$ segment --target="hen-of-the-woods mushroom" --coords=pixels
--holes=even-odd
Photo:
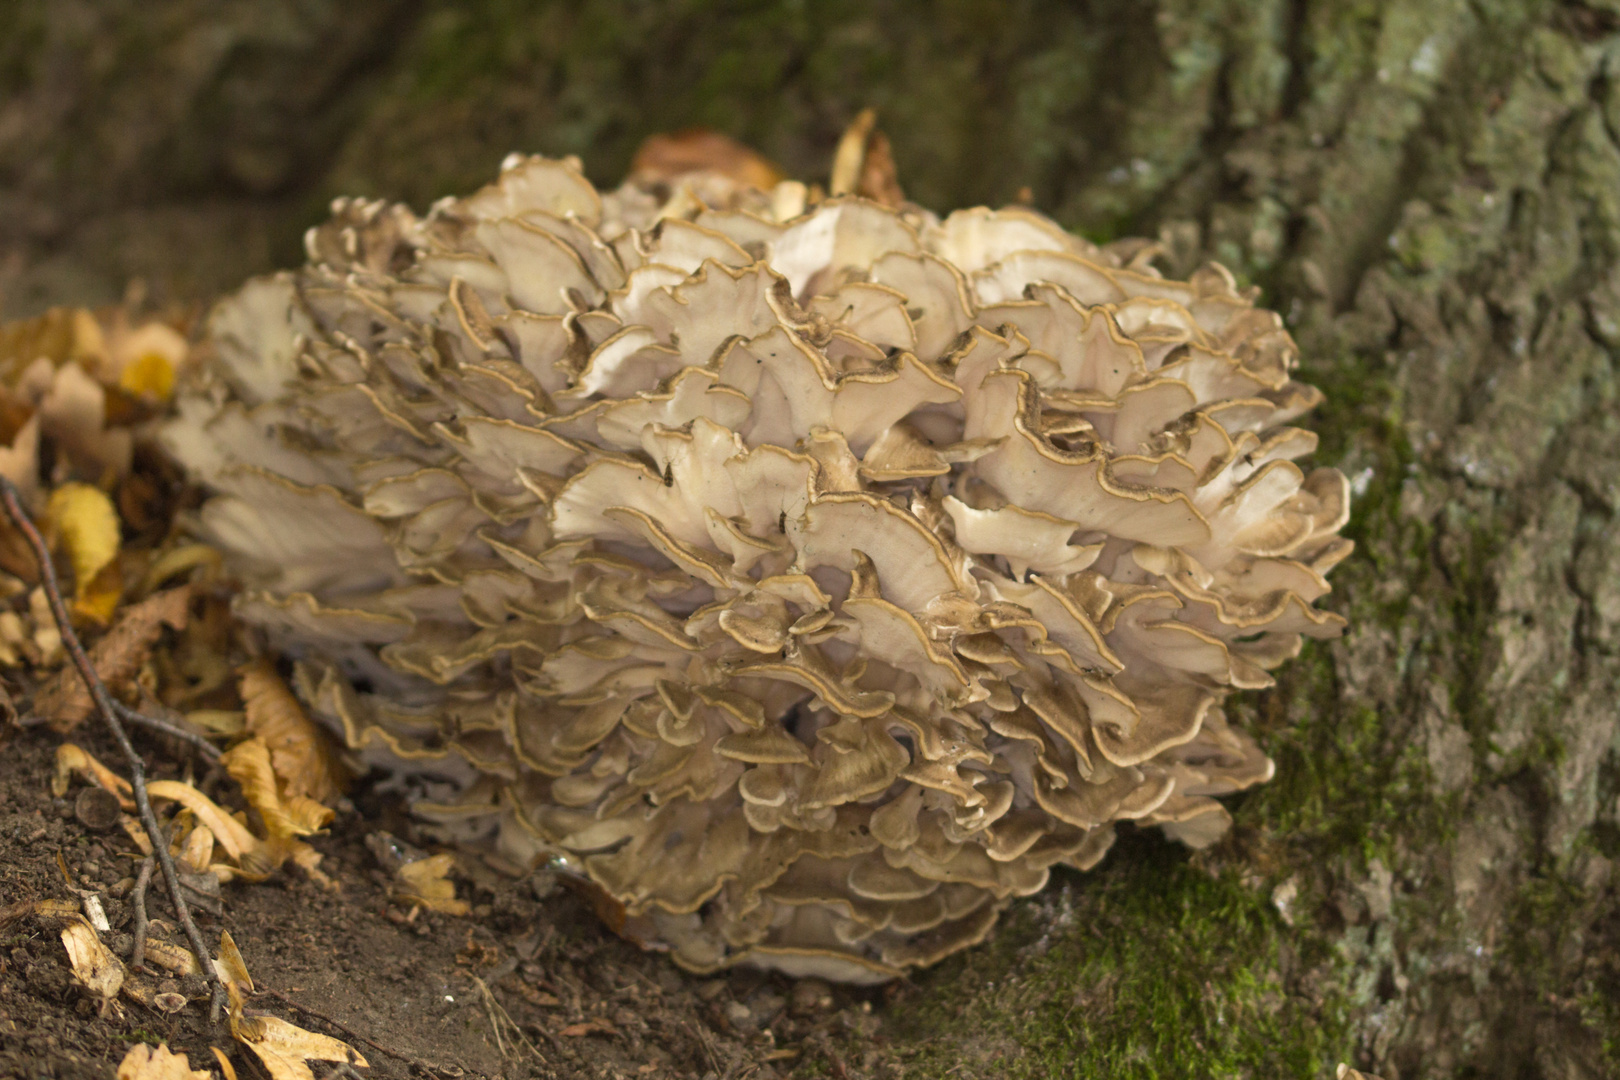
[[[743,963],[855,982],[881,981],[981,940],[1011,899],[1041,890],[1052,866],[1093,867],[1125,820],[1202,847],[1230,824],[1218,797],[1268,779],[1273,764],[1222,712],[1223,701],[1343,622],[1312,606],[1346,552],[1347,483],[1338,471],[1296,466],[1317,439],[1291,423],[1320,399],[1290,375],[1297,349],[1279,320],[1218,265],[1166,281],[1142,241],[1096,247],[1026,208],[949,214],[840,196],[808,205],[803,184],[753,191],[717,175],[598,194],[573,161],[513,156],[493,185],[417,216],[402,206],[343,199],[309,237],[306,268],[251,282],[212,316],[213,363],[182,398],[166,444],[215,493],[197,521],[246,582],[238,610],[296,658],[302,696],[367,757],[429,785],[416,809],[523,866],[561,853],[624,907],[634,934],[700,972]]]

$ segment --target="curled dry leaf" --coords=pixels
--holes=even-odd
[[[246,825],[190,784],[177,781],[159,781],[148,783],[148,791],[153,799],[177,802],[192,812],[200,823],[211,831],[217,844],[235,865],[216,862],[208,868],[222,883],[238,876],[250,881],[263,881],[289,860],[324,887],[336,888],[335,883],[318,869],[322,856],[307,844],[293,837],[271,834],[263,838],[255,836]],[[265,818],[265,808],[254,802],[255,807]],[[251,803],[254,792],[247,792]]]
[[[904,200],[888,139],[876,126],[876,111],[867,107],[844,132],[837,149],[829,183],[830,195],[859,195],[889,207],[898,207]]]
[[[115,795],[125,810],[133,811],[135,807],[130,784],[102,763],[92,754],[72,742],[59,745],[56,753],[55,770],[50,786],[53,795],[59,798],[66,794],[72,775],[79,775],[86,781]]]
[[[262,659],[240,669],[240,691],[245,707],[245,730],[260,738],[268,750],[270,763],[288,795],[324,803],[337,798],[347,787],[348,775],[335,754],[329,734],[311,721],[299,703],[267,660]]]
[[[124,982],[125,972],[123,965],[105,946],[89,922],[79,917],[60,932],[76,981],[101,998],[103,1011],[118,993]]]
[[[369,1066],[364,1057],[341,1040],[311,1032],[276,1017],[244,1015],[243,991],[252,987],[251,979],[233,942],[224,934],[221,943],[221,958],[215,962],[226,987],[229,998],[229,1025],[233,1037],[257,1056],[273,1080],[315,1080],[307,1061],[333,1061],[359,1067]],[[225,1056],[216,1051],[223,1065]]]
[[[189,949],[171,942],[153,938],[147,938],[145,958],[148,963],[180,976],[201,974],[201,969],[195,957]]]
[[[289,775],[272,766],[272,753],[263,738],[255,736],[238,744],[225,753],[221,760],[228,772],[239,784],[248,800],[258,812],[271,836],[287,837],[311,835],[329,823],[335,815],[331,809],[303,795],[292,793]]]
[[[215,839],[211,829],[202,824],[198,824],[187,834],[178,854],[179,861],[193,873],[200,874],[207,872],[211,865]]]
[[[338,1039],[308,1031],[280,1018],[268,1016],[239,1018],[232,1016],[233,1035],[258,1057],[273,1080],[314,1080],[314,1074],[307,1064],[309,1060],[342,1062],[357,1067],[367,1067],[368,1063],[357,1051]]]
[[[205,1070],[192,1070],[187,1055],[172,1053],[164,1043],[154,1047],[138,1042],[131,1047],[117,1069],[116,1080],[212,1080],[210,1073]],[[164,997],[177,995],[158,995]]]
[[[218,952],[218,957],[214,962],[216,970],[223,982],[237,986],[248,992],[253,992],[254,985],[240,952],[228,931],[222,931]]]
[[[612,1024],[601,1020],[589,1020],[570,1024],[561,1029],[558,1034],[565,1037],[580,1037],[594,1034],[617,1035],[618,1031]]]
[[[185,626],[189,613],[190,588],[184,586],[157,594],[124,609],[111,629],[89,650],[91,663],[111,690],[116,692],[131,681],[157,641],[164,625],[179,630]],[[35,698],[35,711],[59,731],[68,731],[92,715],[94,703],[75,670],[64,668]]]
[[[467,915],[470,910],[468,903],[455,897],[454,885],[446,876],[454,863],[454,855],[440,854],[401,864],[396,872],[396,895],[407,902],[418,903],[430,910],[453,915]]]
[[[97,487],[82,483],[67,483],[56,489],[50,496],[46,512],[50,530],[66,550],[74,571],[75,593],[73,604],[74,614],[103,625],[110,619],[121,594],[122,582],[115,565],[121,543],[121,526],[117,511],[108,495]]]

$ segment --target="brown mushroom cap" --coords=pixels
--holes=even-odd
[[[883,980],[983,939],[1008,901],[1042,888],[1052,865],[1094,866],[1125,819],[1202,847],[1230,823],[1217,797],[1269,779],[1272,763],[1226,719],[1220,703],[1343,621],[1312,606],[1341,558],[1348,489],[1337,471],[1296,467],[1315,439],[1290,424],[1320,398],[1289,378],[1295,347],[1278,321],[1217,266],[1177,283],[1158,276],[1142,243],[1097,248],[1026,208],[933,214],[841,195],[806,208],[802,184],[759,190],[728,174],[646,177],[600,196],[572,162],[512,157],[494,185],[418,217],[403,207],[340,199],[301,270],[250,283],[211,317],[215,359],[182,397],[167,445],[216,494],[199,519],[248,585],[238,610],[299,660],[300,692],[361,754],[423,785],[419,810],[460,841],[495,845],[511,861],[565,857],[621,903],[642,934],[697,971],[744,963],[859,983]]]

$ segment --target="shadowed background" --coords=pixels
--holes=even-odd
[[[0,316],[117,299],[134,277],[158,300],[205,301],[252,273],[301,260],[300,236],[337,193],[429,201],[485,183],[508,150],[579,154],[597,183],[614,184],[646,135],[703,124],[744,140],[803,178],[823,177],[839,132],[863,105],[877,107],[909,196],[936,208],[1009,201],[1027,187],[1036,205],[1097,240],[1136,233],[1164,237],[1176,270],[1218,257],[1288,317],[1304,352],[1303,376],[1328,391],[1319,463],[1340,466],[1355,484],[1357,555],[1335,573],[1332,605],[1353,621],[1345,640],[1308,649],[1273,691],[1242,696],[1233,710],[1278,761],[1278,780],[1238,802],[1233,838],[1196,859],[1151,837],[1128,837],[1095,873],[1060,876],[1049,893],[1019,906],[992,943],[920,976],[898,996],[884,1027],[912,1076],[1327,1076],[1338,1059],[1395,1078],[1620,1076],[1620,932],[1610,861],[1620,853],[1616,699],[1620,699],[1620,412],[1615,364],[1620,346],[1620,4],[1613,0],[1097,0],[1081,3],[879,0],[779,4],[376,0],[0,0]]]

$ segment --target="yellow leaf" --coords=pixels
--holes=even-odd
[[[146,352],[137,356],[127,363],[119,377],[119,387],[135,396],[149,396],[166,401],[172,393],[175,380],[174,368],[168,357],[156,352]]]
[[[122,963],[102,943],[95,929],[86,921],[81,918],[62,930],[61,937],[76,979],[100,998],[104,1006],[117,995],[124,982],[125,973]]]
[[[70,607],[73,615],[102,627],[110,623],[117,609],[123,594],[123,575],[119,559],[115,557],[113,561],[104,566],[89,583],[79,589]]]
[[[244,729],[244,714],[240,711],[205,709],[186,712],[185,717],[187,723],[211,735],[233,737],[241,734]]]
[[[174,1054],[163,1044],[154,1048],[144,1043],[136,1043],[130,1049],[117,1069],[116,1080],[212,1080],[210,1073],[205,1070],[192,1070],[186,1054]]]
[[[308,1031],[275,1016],[241,1017],[233,1026],[237,1040],[258,1056],[273,1080],[314,1080],[314,1074],[306,1064],[307,1060],[344,1062],[357,1067],[368,1067],[366,1060],[356,1051],[341,1040]]]
[[[254,736],[238,744],[222,756],[221,762],[242,788],[245,796],[261,817],[270,835],[284,837],[309,835],[318,831],[335,817],[332,810],[302,795],[284,795],[281,790],[284,782],[272,765],[270,748],[262,738]]]
[[[147,942],[146,955],[147,961],[178,975],[201,974],[201,969],[194,954],[188,949],[170,942],[149,938]]]
[[[175,801],[192,811],[200,821],[210,829],[216,840],[232,859],[240,863],[245,855],[258,851],[262,844],[248,829],[197,789],[183,782],[158,780],[149,782],[147,786],[151,798]]]
[[[189,833],[179,854],[179,859],[190,871],[201,874],[207,871],[212,861],[215,837],[207,825],[198,824]]]
[[[210,1048],[218,1061],[224,1080],[237,1080],[237,1075],[232,1064],[226,1054],[221,1048],[211,1046]]]
[[[245,723],[248,731],[261,737],[269,749],[276,775],[281,778],[289,794],[302,796],[324,803],[335,799],[346,787],[347,777],[332,748],[329,734],[309,719],[293,695],[268,661],[261,659],[240,669],[240,692],[245,705]]]
[[[127,810],[133,810],[135,806],[130,783],[114,773],[86,750],[72,743],[59,744],[56,754],[55,771],[50,785],[53,795],[60,797],[67,792],[71,775],[78,773],[87,781],[105,789],[118,797],[121,805]]]
[[[123,814],[119,824],[144,855],[153,855],[153,850],[152,844],[143,827],[136,818],[129,814]]]
[[[148,594],[165,582],[200,566],[221,567],[223,560],[218,550],[206,544],[191,543],[166,551],[152,562],[143,576],[137,591],[141,595]]]
[[[216,970],[223,982],[234,984],[250,993],[253,989],[253,982],[246,968],[245,963],[229,932],[222,930],[218,957],[214,962]]]
[[[456,898],[454,886],[445,876],[454,864],[454,855],[440,854],[405,863],[395,873],[401,884],[398,890],[401,899],[421,904],[431,910],[454,915],[466,915],[471,910],[467,902]]]
[[[118,552],[121,540],[119,517],[111,499],[98,488],[88,484],[74,482],[65,484],[51,494],[46,511],[55,534],[66,548],[74,570],[76,595],[83,595],[101,570],[113,561]]]

